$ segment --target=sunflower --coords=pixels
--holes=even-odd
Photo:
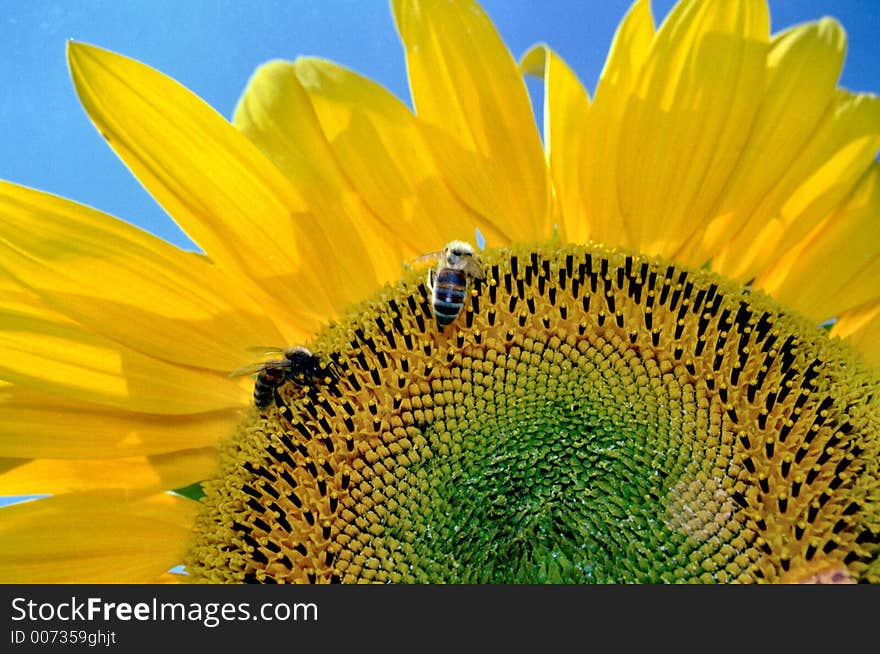
[[[415,113],[373,81],[325,60],[272,61],[255,71],[230,124],[189,91],[146,65],[93,46],[70,43],[69,65],[81,102],[106,141],[203,252],[187,252],[96,210],[10,183],[0,185],[2,495],[51,495],[0,509],[0,579],[5,582],[438,582],[644,582],[880,582],[880,299],[878,243],[880,101],[836,87],[846,44],[842,27],[829,18],[771,35],[765,2],[680,2],[656,29],[646,0],[638,0],[621,23],[592,99],[559,55],[539,44],[516,63],[482,10],[469,1],[393,0],[393,11],[405,48]],[[544,79],[544,139],[535,125],[523,75]],[[253,351],[263,347],[294,348],[263,362]],[[435,320],[438,306],[453,313],[450,325]],[[463,241],[484,241],[472,255]]]

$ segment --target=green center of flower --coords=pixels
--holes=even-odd
[[[402,580],[425,582],[583,582],[676,580],[675,571],[699,574],[707,552],[700,552],[701,537],[718,531],[717,520],[730,527],[727,540],[740,531],[730,498],[682,530],[680,508],[670,505],[670,491],[678,498],[676,483],[683,478],[707,480],[717,462],[726,477],[730,471],[729,451],[726,459],[684,435],[709,428],[711,408],[698,406],[694,387],[662,374],[655,360],[622,355],[607,341],[565,347],[560,342],[549,346],[526,338],[522,348],[507,354],[512,364],[495,385],[494,362],[469,358],[462,360],[462,377],[478,390],[481,405],[467,389],[452,390],[451,413],[425,427],[424,436],[431,456],[408,468],[406,477],[395,483],[394,494],[406,516],[384,531],[396,543],[405,543],[422,554],[414,566],[403,556],[396,565]],[[492,383],[485,383],[487,368]],[[700,505],[714,500],[705,496]]]
[[[335,374],[280,384],[275,400],[252,412],[226,447],[220,478],[206,484],[207,497],[187,564],[195,580],[278,582],[634,582],[799,580],[818,575],[871,580],[880,575],[880,453],[877,382],[840,343],[773,306],[769,299],[706,273],[596,247],[545,247],[488,252],[483,257],[487,280],[473,281],[464,308],[452,324],[438,332],[423,272],[409,274],[319,336],[310,348]]]

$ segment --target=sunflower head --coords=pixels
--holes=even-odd
[[[822,576],[849,580],[875,575],[877,507],[858,480],[878,476],[878,398],[862,394],[878,382],[850,350],[828,340],[823,331],[779,310],[770,299],[704,271],[679,269],[667,263],[603,248],[545,246],[483,253],[488,279],[475,283],[460,317],[446,331],[433,324],[437,308],[421,274],[414,271],[320,335],[314,344],[342,375],[278,387],[273,404],[257,408],[224,449],[222,474],[209,485],[188,565],[196,581],[259,582],[452,582],[457,583],[786,581]]]

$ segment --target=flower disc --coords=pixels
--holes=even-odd
[[[457,319],[440,333],[422,271],[413,271],[320,335],[310,348],[326,363],[328,374],[305,385],[285,382],[266,410],[254,409],[225,449],[220,478],[205,484],[207,494],[187,566],[195,581],[256,582],[633,582],[880,581],[880,458],[878,380],[845,345],[774,305],[769,298],[710,274],[600,247],[546,246],[484,252],[485,281],[472,280],[469,296]]]

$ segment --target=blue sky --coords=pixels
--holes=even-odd
[[[124,218],[184,247],[190,247],[187,239],[135,180],[98,135],[80,107],[69,78],[64,53],[67,38],[88,42],[137,58],[170,75],[202,97],[228,118],[253,68],[268,59],[315,55],[338,61],[382,83],[400,97],[408,100],[404,61],[387,0],[291,0],[274,2],[233,0],[5,0],[0,17],[0,89],[0,178],[62,195]],[[565,57],[589,89],[593,89],[618,21],[630,5],[630,0],[486,0],[483,4],[516,57],[536,41],[546,41]],[[849,49],[841,84],[853,89],[880,92],[880,3],[876,0],[770,0],[773,30],[824,15],[836,15],[849,33]],[[672,0],[653,0],[655,19],[664,16]]]

